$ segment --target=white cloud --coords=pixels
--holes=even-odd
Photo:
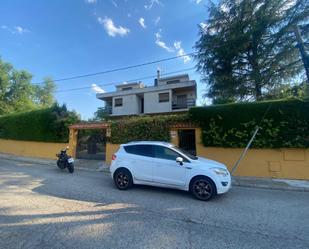
[[[199,5],[203,0],[190,0],[190,2],[195,4]]]
[[[86,3],[90,4],[94,4],[98,1],[96,0],[85,0],[86,2]]]
[[[182,58],[184,63],[189,63],[187,62],[191,61],[191,57],[187,55],[186,54],[184,50],[181,45],[181,41],[174,41],[173,46],[169,46],[164,42],[163,42],[161,38],[162,38],[160,33],[162,31],[155,33],[156,39],[155,44],[169,52],[174,52],[178,55],[176,56],[181,56],[181,60]]]
[[[140,25],[144,28],[146,28],[145,21],[143,17],[141,17],[138,21]]]
[[[176,49],[180,49],[181,47],[181,41],[176,41],[174,42],[174,46]]]
[[[154,20],[154,24],[157,25],[158,25],[158,24],[160,21],[160,16],[159,16]]]
[[[30,31],[27,29],[20,26],[15,26],[12,28],[9,27],[5,25],[2,25],[1,28],[2,29],[7,31],[13,34],[20,34],[20,35],[25,33],[29,33]]]
[[[158,5],[163,6],[163,4],[158,0],[149,0],[149,4],[147,5],[148,4],[144,5],[144,8],[147,10],[153,9],[152,8],[155,4]]]
[[[174,44],[174,46],[177,52],[177,56],[182,56],[181,58],[183,59],[184,63],[188,63],[190,60],[191,62],[191,60],[190,56],[184,55],[186,54],[184,50],[181,46],[181,41],[175,41]]]
[[[104,19],[100,17],[98,17],[98,21],[104,28],[109,36],[115,37],[116,35],[123,36],[127,35],[130,31],[128,28],[120,26],[116,27],[114,24],[112,19],[105,17]]]
[[[184,55],[186,54],[183,48],[180,48],[177,53],[178,56],[182,56],[182,58],[185,64],[186,63],[187,63],[191,61],[191,60],[190,56]]]
[[[21,34],[29,32],[30,31],[20,26],[15,26],[14,28],[16,33]]]
[[[99,85],[93,84],[91,86],[91,90],[96,93],[105,93],[105,90],[98,86]]]
[[[157,43],[155,44],[169,52],[173,52],[174,50],[173,48],[166,45],[166,43],[161,40],[161,36],[160,32],[156,32],[158,33],[155,33],[156,39],[155,43]]]

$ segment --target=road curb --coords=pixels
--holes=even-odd
[[[236,179],[232,179],[232,186],[242,187],[255,188],[266,189],[277,190],[290,191],[305,192],[309,192],[309,187],[297,187],[291,186],[286,184],[285,186],[279,185],[278,186],[275,182],[271,182],[268,184],[262,184],[254,182],[254,180],[250,181],[252,182],[246,181],[247,182],[242,182]]]

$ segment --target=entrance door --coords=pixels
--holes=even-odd
[[[141,98],[141,113],[144,113],[144,98]]]
[[[106,130],[100,130],[93,129],[89,130],[80,130],[78,134],[76,153],[76,158],[81,159],[105,160],[106,138]]]
[[[196,155],[196,143],[195,130],[193,129],[183,129],[185,130],[180,130],[178,131],[179,143],[179,147],[189,152],[193,155]]]

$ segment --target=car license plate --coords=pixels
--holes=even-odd
[[[73,158],[69,158],[68,161],[68,163],[73,163],[74,161],[74,159]]]

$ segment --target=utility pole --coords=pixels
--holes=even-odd
[[[309,56],[306,52],[303,40],[302,39],[299,27],[297,26],[299,25],[295,25],[294,28],[294,32],[298,46],[302,59],[305,69],[307,78],[307,82],[309,86]]]

